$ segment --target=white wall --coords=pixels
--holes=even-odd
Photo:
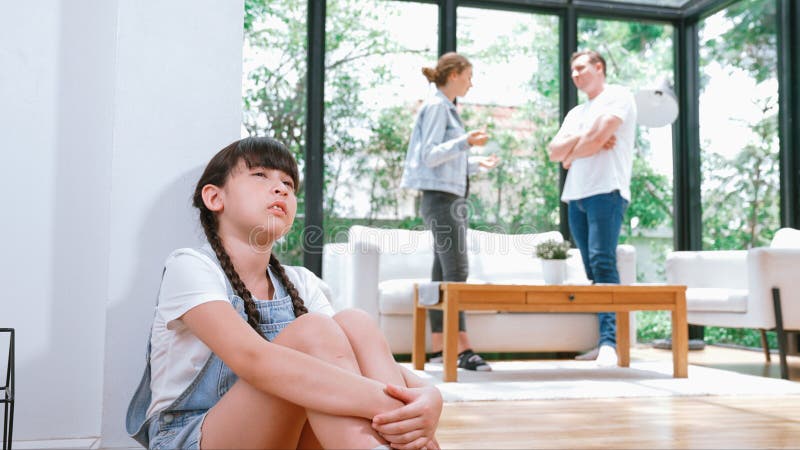
[[[4,198],[0,232],[4,236],[0,274],[0,325],[17,328],[17,396],[14,440],[94,437],[103,435],[103,447],[131,445],[122,426],[125,408],[143,367],[144,347],[163,260],[172,248],[196,243],[199,229],[189,206],[191,188],[202,166],[216,151],[239,136],[241,117],[241,61],[243,0],[38,0],[36,2],[0,2],[0,131],[4,169],[0,182]]]
[[[221,148],[239,137],[241,121],[242,40],[243,1],[195,0],[121,0],[118,15],[117,62],[111,208],[109,282],[104,401],[103,446],[115,446],[128,442],[123,426],[125,409],[143,369],[145,344],[164,260],[173,248],[195,244],[201,232],[190,204],[193,186],[206,162]]]
[[[113,68],[114,2],[75,2],[72,9],[63,8],[58,0],[30,2],[4,2],[0,8],[0,116],[3,162],[2,190],[5,200],[0,228],[3,239],[1,324],[17,328],[17,377],[15,437],[22,439],[45,435],[65,437],[99,435],[101,421],[103,354],[107,289],[108,229]]]

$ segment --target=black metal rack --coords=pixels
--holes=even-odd
[[[14,364],[15,332],[14,328],[0,328],[0,333],[9,333],[8,361],[5,380],[3,385],[0,388],[0,403],[4,403],[3,430],[3,450],[11,450],[13,431],[14,403],[14,377],[15,371]]]

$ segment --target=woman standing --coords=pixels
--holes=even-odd
[[[466,245],[468,180],[469,175],[477,172],[479,167],[490,169],[496,166],[499,161],[498,156],[482,157],[469,157],[470,148],[475,145],[483,146],[489,138],[483,130],[466,131],[454,104],[455,98],[464,96],[472,86],[472,65],[464,56],[451,52],[441,56],[435,68],[425,67],[421,71],[428,80],[436,84],[437,90],[425,103],[419,111],[409,143],[402,183],[403,188],[417,189],[423,193],[420,210],[426,227],[434,233],[434,257],[431,281],[466,281],[468,274],[468,262]],[[464,312],[459,313],[458,366],[468,370],[488,371],[492,368],[477,354],[472,351],[466,330]],[[443,339],[442,332],[443,312],[436,310],[429,310],[433,353],[430,362],[441,362]]]

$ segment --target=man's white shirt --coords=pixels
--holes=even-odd
[[[630,184],[632,169],[637,109],[633,95],[626,89],[617,85],[606,85],[602,92],[596,97],[573,108],[566,116],[561,129],[569,135],[575,135],[585,133],[601,115],[610,114],[621,119],[622,123],[614,134],[617,140],[615,146],[608,150],[603,149],[591,156],[574,160],[568,172],[561,198],[563,202],[585,198],[595,195],[619,190],[622,197],[630,202]]]

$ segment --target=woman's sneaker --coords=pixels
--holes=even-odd
[[[468,370],[479,371],[490,371],[492,370],[488,363],[483,360],[481,356],[473,352],[472,349],[467,349],[458,354],[458,367]]]
[[[431,363],[442,363],[443,361],[443,355],[442,351],[437,351],[439,352],[435,352],[431,353],[429,359],[428,357],[428,362]]]

